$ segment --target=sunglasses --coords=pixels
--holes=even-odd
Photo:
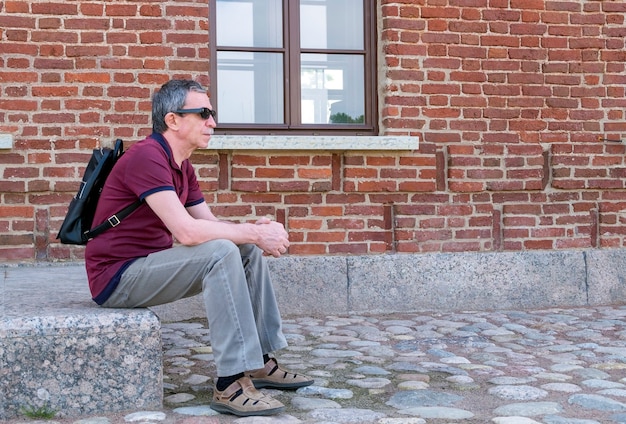
[[[174,110],[173,113],[182,114],[190,113],[199,114],[202,119],[206,120],[210,118],[212,116],[215,121],[216,117],[216,111],[208,108],[204,107],[202,108],[182,109]]]

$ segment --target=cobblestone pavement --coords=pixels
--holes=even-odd
[[[237,417],[218,414],[208,408],[215,371],[206,322],[201,320],[164,324],[162,333],[164,348],[164,410],[136,411],[77,419],[57,418],[53,422],[83,424],[105,424],[137,422],[197,424],[232,423],[338,423],[415,424],[421,423],[572,424],[626,423],[626,307],[594,307],[588,308],[517,311],[439,313],[412,313],[366,316],[295,317],[284,320],[284,328],[290,346],[276,355],[286,368],[316,377],[315,385],[293,392],[267,391],[287,406],[285,413],[272,417]]]

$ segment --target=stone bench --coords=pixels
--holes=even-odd
[[[83,264],[68,266],[7,266],[1,268],[0,287],[0,420],[19,416],[22,409],[46,407],[70,416],[160,407],[162,403],[162,355],[159,318],[149,309],[124,310],[99,308],[90,298]]]

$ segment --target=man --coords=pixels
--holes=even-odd
[[[215,115],[206,92],[197,82],[186,80],[170,80],[154,95],[152,106],[153,134],[131,147],[120,159],[107,179],[97,209],[94,222],[99,223],[139,198],[145,202],[121,223],[88,242],[84,256],[93,300],[104,307],[119,308],[146,307],[170,302],[202,292],[218,374],[211,405],[217,411],[242,416],[275,414],[284,410],[284,404],[256,390],[260,388],[296,389],[314,383],[310,378],[283,370],[269,354],[287,345],[281,326],[281,320],[264,255],[281,256],[289,246],[288,235],[282,225],[264,217],[253,223],[233,223],[217,220],[205,202],[189,158],[196,149],[207,147],[216,124]]]

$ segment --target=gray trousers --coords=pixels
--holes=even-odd
[[[214,240],[195,246],[180,246],[158,252],[137,260],[124,272],[117,288],[102,306],[113,308],[129,308],[154,306],[202,293],[209,325],[211,345],[213,349],[218,376],[228,376],[264,367],[262,355],[284,348],[287,343],[282,331],[280,314],[275,297],[267,264],[260,248],[250,244],[238,246],[228,240]]]

